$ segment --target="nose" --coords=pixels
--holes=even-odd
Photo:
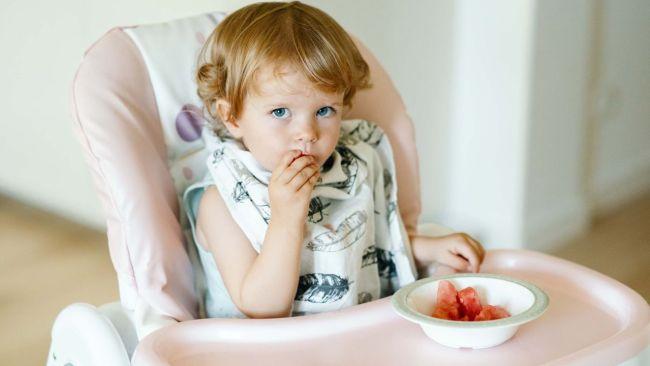
[[[314,122],[312,121],[305,121],[304,123],[300,123],[300,125],[296,131],[295,139],[301,149],[305,152],[309,149],[310,145],[314,143],[318,140],[318,132]]]

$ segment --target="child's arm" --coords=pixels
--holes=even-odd
[[[224,283],[234,304],[248,317],[257,318],[286,317],[290,315],[298,283],[305,221],[311,192],[318,177],[318,167],[314,165],[310,157],[303,157],[292,161],[298,154],[285,156],[283,161],[273,174],[269,187],[271,210],[271,220],[265,236],[262,250],[258,255],[229,212],[219,193],[215,187],[208,187],[201,200],[197,220],[197,235],[213,254]]]
[[[453,234],[436,237],[417,235],[409,235],[413,254],[418,269],[421,270],[434,261],[441,263],[460,271],[465,271],[478,272],[485,255],[485,252],[481,244],[470,236],[464,233],[455,233]]]

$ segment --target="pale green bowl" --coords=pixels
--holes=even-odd
[[[427,336],[439,343],[446,346],[457,348],[463,347],[476,349],[492,347],[500,344],[513,337],[520,325],[531,321],[541,316],[548,307],[549,299],[546,293],[536,286],[528,282],[502,275],[492,274],[484,274],[464,273],[426,278],[414,282],[402,288],[392,296],[392,305],[398,314],[408,320],[419,324]],[[508,318],[486,321],[454,321],[434,318],[430,316],[435,308],[438,284],[442,280],[450,280],[458,290],[471,286],[477,290],[481,304],[500,306],[507,310],[512,315]]]

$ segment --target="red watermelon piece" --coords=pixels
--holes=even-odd
[[[459,308],[455,303],[451,305],[437,305],[432,316],[436,318],[450,320],[460,320]]]
[[[461,305],[464,312],[468,316],[469,320],[474,320],[477,315],[481,312],[482,308],[478,295],[475,289],[471,287],[467,287],[458,292],[458,299]]]
[[[442,280],[439,284],[437,292],[437,304],[453,304],[457,303],[457,292],[454,285],[450,281]]]
[[[448,281],[444,280],[439,282],[437,293],[437,303],[434,312],[432,316],[436,318],[451,320],[459,320],[462,315],[460,312],[460,305],[457,300],[457,292],[454,285]]]
[[[499,306],[485,305],[480,312],[475,318],[475,321],[494,320],[509,317],[510,315],[507,310]]]
[[[458,292],[452,283],[446,280],[441,280],[438,285],[436,306],[432,315],[433,317],[446,320],[465,321],[473,321],[494,320],[509,317],[510,315],[507,310],[499,306],[485,305],[481,305],[477,291],[471,287],[467,287]]]

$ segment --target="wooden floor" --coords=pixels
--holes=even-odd
[[[0,301],[0,365],[45,365],[50,339],[50,330],[57,313],[66,306],[75,302],[85,302],[97,305],[116,300],[118,296],[116,277],[109,258],[105,233],[99,232],[5,198],[0,197]]]
[[[66,220],[0,196],[0,325],[0,365],[44,365],[50,341],[49,333],[54,319],[58,312],[67,305],[74,302],[85,302],[97,305],[116,300],[118,296],[115,275],[111,265],[106,243],[105,233],[92,230]],[[571,241],[561,250],[551,253],[595,269],[625,283],[650,300],[650,193],[609,216],[596,220],[591,231],[584,236]]]
[[[640,293],[650,303],[650,193],[632,203],[605,217],[595,219],[590,231],[585,235],[572,240],[560,249],[550,253],[594,269],[611,277],[625,284]]]

